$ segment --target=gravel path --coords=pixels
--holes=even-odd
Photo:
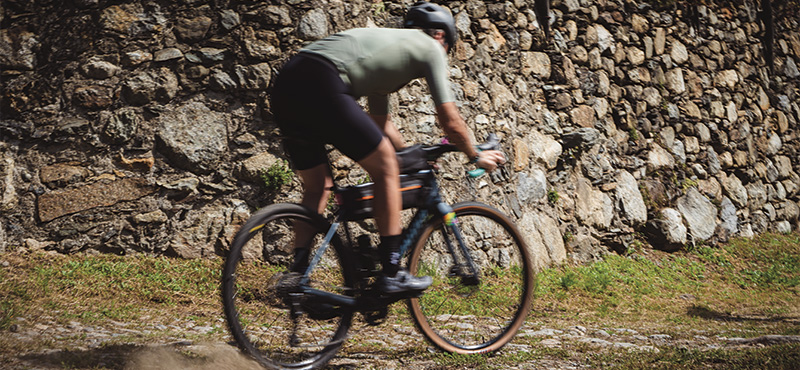
[[[224,322],[220,321],[210,325],[197,325],[190,320],[167,323],[130,323],[110,321],[95,325],[86,325],[78,322],[58,323],[46,316],[32,320],[18,317],[7,332],[0,332],[0,348],[12,348],[0,354],[2,369],[96,369],[100,368],[134,370],[157,369],[259,369],[258,365],[241,355],[233,346],[226,344],[229,340]],[[499,356],[545,348],[572,351],[573,355],[545,356],[541,359],[502,367],[512,369],[588,369],[581,353],[604,350],[657,351],[665,346],[705,349],[733,346],[764,345],[800,341],[800,336],[779,336],[769,335],[753,338],[738,338],[728,333],[724,335],[693,332],[668,335],[634,328],[594,328],[575,325],[562,326],[555,322],[533,322],[529,320],[512,343],[500,351]],[[375,327],[356,327],[346,346],[327,368],[338,369],[460,369],[459,365],[444,365],[435,361],[437,351],[429,346],[418,332],[407,321],[394,324],[388,323]]]

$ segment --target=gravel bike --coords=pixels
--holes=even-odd
[[[463,354],[485,353],[497,350],[509,342],[523,324],[531,307],[536,275],[529,250],[515,225],[499,210],[478,202],[467,202],[450,205],[442,201],[433,164],[443,154],[458,150],[453,144],[443,144],[428,146],[416,145],[397,154],[402,166],[401,184],[404,209],[413,209],[413,216],[403,232],[401,251],[411,274],[433,276],[433,284],[421,294],[386,296],[373,287],[379,273],[377,251],[372,242],[377,237],[363,221],[371,217],[372,183],[333,188],[338,207],[328,219],[301,205],[287,203],[270,205],[253,214],[237,234],[225,262],[222,281],[222,296],[229,329],[239,347],[268,369],[316,369],[327,363],[343,345],[356,313],[360,313],[368,324],[377,325],[387,316],[389,304],[407,299],[408,309],[419,330],[432,344],[447,352]],[[311,247],[311,260],[305,272],[291,271],[292,249],[299,242]],[[478,146],[482,151],[500,146],[492,134],[487,142]],[[481,174],[479,169],[472,172],[472,177]]]

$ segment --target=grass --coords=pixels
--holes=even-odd
[[[708,369],[732,370],[759,369],[788,370],[797,369],[800,363],[800,344],[786,344],[760,348],[734,349],[690,350],[678,348],[662,348],[660,352],[655,354],[645,352],[624,354],[609,352],[590,354],[587,358],[590,365],[597,368],[614,369],[667,369],[671,370]]]
[[[738,239],[719,248],[701,246],[682,253],[671,254],[649,251],[649,255],[635,254],[628,256],[612,255],[597,263],[585,266],[574,266],[548,270],[540,274],[540,282],[536,300],[540,312],[581,312],[583,320],[597,323],[607,320],[634,323],[645,316],[650,323],[663,325],[672,324],[694,325],[699,318],[687,314],[695,307],[706,307],[716,312],[719,317],[788,315],[794,317],[800,316],[800,237],[796,234],[785,235],[767,234],[752,240]],[[797,331],[795,323],[777,328],[782,332]]]
[[[193,310],[210,312],[217,300],[219,261],[197,260],[179,260],[162,257],[124,257],[107,255],[97,256],[56,256],[43,254],[15,255],[2,256],[12,263],[13,268],[1,270],[0,294],[2,311],[0,315],[0,329],[7,329],[15,316],[28,316],[35,311],[55,313],[60,321],[77,320],[89,323],[105,319],[120,320],[134,320],[149,309],[189,308]]]
[[[568,362],[590,368],[635,369],[755,369],[759,368],[794,369],[800,361],[800,343],[766,346],[726,346],[723,337],[753,338],[765,335],[800,335],[800,234],[765,234],[752,239],[735,239],[719,247],[699,246],[672,254],[643,248],[625,256],[611,255],[592,265],[551,268],[539,274],[533,310],[525,327],[530,329],[549,328],[566,331],[577,325],[596,329],[632,328],[643,335],[666,334],[688,345],[654,345],[657,351],[623,351],[567,341],[556,347],[543,346],[541,337],[518,336],[509,348],[494,354],[466,356],[427,352],[423,343],[411,348],[378,348],[370,335],[354,333],[343,354],[377,351],[386,355],[435,362],[440,369],[503,369],[518,363],[537,363]],[[18,317],[24,317],[28,323],[40,322],[42,317],[55,322],[102,326],[110,321],[131,323],[191,321],[199,325],[215,323],[223,329],[211,334],[220,341],[226,340],[219,294],[219,271],[223,260],[181,260],[162,257],[62,255],[12,252],[0,255],[11,266],[0,268],[0,334],[16,325]],[[16,343],[6,335],[0,336],[0,359],[20,352],[68,347],[65,341],[53,338],[40,339],[38,343]],[[186,334],[177,329],[145,336],[124,336],[107,345],[103,351],[151,342],[171,341]],[[414,333],[404,305],[397,304],[391,307],[387,323],[373,330],[389,330],[401,326]],[[692,340],[698,334],[722,344],[717,348],[697,346]],[[484,296],[484,303],[502,299],[508,292]],[[71,368],[96,368],[96,365],[71,362]],[[492,279],[503,279],[503,271],[496,271]]]
[[[514,274],[485,274],[480,287],[464,285],[457,276],[443,279],[436,279],[426,295],[422,296],[423,307],[436,307],[437,309],[428,312],[438,312],[438,314],[471,315],[508,315],[515,305],[519,303],[521,294],[521,276],[519,271]],[[451,302],[442,306],[441,302]],[[511,269],[521,270],[518,266]],[[440,306],[443,310],[437,311]]]
[[[649,369],[676,370],[708,369],[731,370],[759,370],[764,369],[787,370],[797,369],[800,362],[800,344],[783,344],[768,347],[700,350],[675,347],[660,347],[656,352],[640,351],[599,350],[595,347],[577,346],[568,349],[540,347],[527,351],[521,351],[500,356],[439,354],[431,356],[438,365],[446,369],[474,369],[478,370],[503,369],[522,363],[558,358],[584,363],[585,368],[602,369],[624,369],[628,370]]]

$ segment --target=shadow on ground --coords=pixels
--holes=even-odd
[[[27,364],[35,367],[76,369],[93,368],[97,368],[119,370],[124,370],[127,360],[132,354],[142,350],[144,347],[135,345],[126,344],[122,345],[111,345],[93,349],[83,350],[60,350],[44,353],[24,355],[19,358]]]
[[[763,322],[800,324],[800,317],[778,316],[760,316],[738,315],[734,315],[717,311],[701,305],[694,305],[687,309],[687,314],[692,317],[703,318],[701,319],[730,322]]]

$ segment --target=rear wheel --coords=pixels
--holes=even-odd
[[[292,261],[292,247],[296,244],[310,245],[313,257],[331,226],[325,219],[300,205],[292,204],[279,204],[265,208],[253,215],[238,233],[224,266],[222,291],[225,314],[231,332],[239,347],[269,369],[310,369],[322,366],[334,356],[345,340],[353,315],[353,308],[314,304],[311,297],[298,294],[301,274],[289,272]],[[353,270],[338,238],[334,237],[331,244],[310,276],[309,287],[336,294],[352,294]],[[296,235],[306,235],[305,242],[296,241]]]
[[[420,297],[409,300],[410,310],[420,331],[434,344],[445,351],[464,354],[483,353],[497,350],[509,342],[523,324],[531,306],[536,279],[528,249],[517,229],[502,212],[483,204],[470,202],[455,205],[456,223],[478,271],[478,283],[452,275],[454,261],[446,245],[448,239],[453,247],[460,251],[452,228],[446,225],[439,219],[432,220],[425,226],[409,257],[409,271],[418,276],[433,276],[433,284]]]

